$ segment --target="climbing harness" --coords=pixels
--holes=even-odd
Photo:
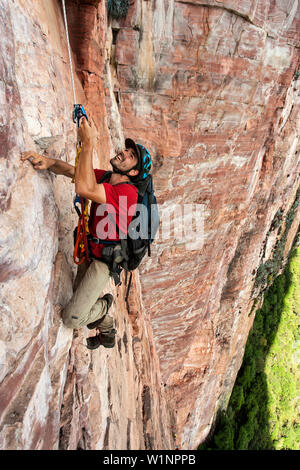
[[[86,199],[76,194],[74,201],[74,207],[79,217],[78,222],[76,233],[76,237],[74,249],[73,258],[74,262],[79,265],[83,263],[85,260],[89,263],[88,235],[89,233],[88,221],[89,215],[89,200]],[[78,163],[79,157],[81,150],[81,145],[79,141],[77,144],[77,153],[75,161],[75,173]],[[74,182],[74,177],[72,181]]]
[[[76,234],[76,238],[73,256],[74,262],[79,265],[86,260],[89,264],[89,254],[87,237],[89,232],[88,223],[89,201],[77,195],[74,197],[74,206],[79,218]],[[62,0],[63,13],[64,19],[68,52],[72,88],[73,92],[74,105],[72,118],[79,128],[81,118],[84,118],[88,121],[87,115],[82,105],[77,103],[74,81],[71,52],[66,11],[65,0]],[[77,167],[79,158],[81,151],[81,143],[77,141],[77,152],[75,160],[75,173]],[[72,182],[76,181],[73,177]],[[80,205],[80,210],[78,206],[78,205]]]

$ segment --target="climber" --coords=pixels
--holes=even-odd
[[[151,170],[151,159],[147,150],[130,139],[125,139],[125,149],[110,160],[112,171],[109,181],[99,184],[106,171],[93,169],[92,157],[97,138],[96,128],[92,121],[87,122],[86,119],[82,119],[78,130],[78,137],[82,147],[77,167],[75,173],[75,167],[66,162],[41,155],[31,151],[25,152],[21,156],[22,161],[30,160],[36,170],[50,170],[56,174],[75,178],[75,190],[77,194],[92,201],[90,212],[89,228],[90,232],[89,245],[92,257],[92,261],[89,265],[85,262],[79,265],[74,285],[74,294],[63,310],[62,317],[65,326],[75,329],[86,326],[90,329],[96,328],[100,330],[100,335],[88,339],[88,349],[95,349],[101,345],[108,348],[115,346],[115,330],[112,317],[108,313],[113,301],[113,296],[109,294],[99,297],[109,279],[110,273],[108,265],[101,260],[101,254],[106,240],[120,240],[119,233],[126,234],[132,217],[129,213],[134,214],[138,196],[137,189],[130,181],[136,181]],[[107,224],[107,220],[116,222]],[[107,215],[112,217],[105,217],[105,210]],[[102,230],[99,235],[99,226]]]

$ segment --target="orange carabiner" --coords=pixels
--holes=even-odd
[[[78,223],[77,231],[76,236],[76,240],[73,255],[74,262],[78,265],[82,264],[85,260],[89,263],[88,247],[88,243],[85,228],[85,222],[84,218],[80,217]]]

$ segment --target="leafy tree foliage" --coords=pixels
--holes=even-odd
[[[129,4],[129,0],[107,0],[107,4],[108,12],[111,17],[115,19],[118,19],[126,16],[128,12]]]
[[[252,330],[249,335],[242,366],[240,370],[226,411],[222,411],[219,417],[215,431],[207,443],[203,443],[198,449],[249,450],[288,449],[292,450],[299,449],[300,433],[299,407],[296,400],[300,393],[299,386],[300,335],[299,331],[300,295],[300,247],[295,249],[290,258],[289,264],[283,274],[277,277],[272,285],[267,291],[262,308],[257,311]]]

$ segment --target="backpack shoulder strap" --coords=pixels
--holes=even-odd
[[[112,171],[106,171],[100,179],[98,183],[99,184],[101,184],[110,178],[112,174]],[[118,185],[123,184],[129,184],[135,186],[135,184],[134,183],[130,181],[125,181],[127,182],[123,182],[117,183]]]
[[[135,186],[132,182],[127,181],[125,182],[121,182],[116,184],[116,185],[127,184]]]
[[[107,180],[111,177],[112,171],[106,171],[102,176],[99,181],[98,184],[101,184]]]
[[[146,192],[149,192],[149,187],[151,184],[152,178],[150,174],[146,177],[146,178],[135,183],[134,184],[136,187],[138,191],[139,196],[142,197],[143,197]]]

